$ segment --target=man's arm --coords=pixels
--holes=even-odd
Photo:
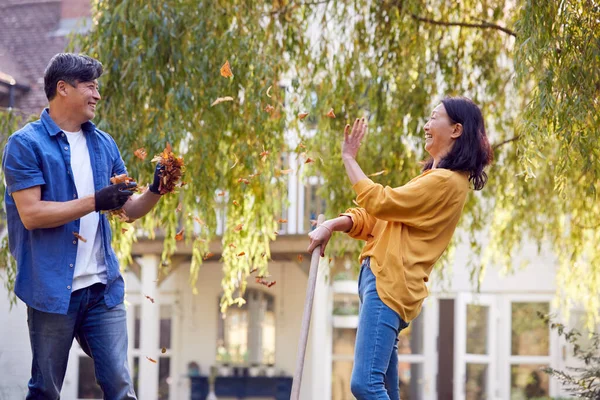
[[[12,193],[19,215],[26,229],[31,230],[45,228],[54,228],[80,218],[95,210],[95,199],[93,195],[78,199],[64,202],[41,201],[41,190],[40,186],[36,186],[18,191]]]
[[[162,196],[159,194],[154,193],[150,190],[146,190],[142,195],[133,196],[127,201],[123,207],[123,209],[131,222],[144,216],[156,205]]]

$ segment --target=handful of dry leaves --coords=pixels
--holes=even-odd
[[[167,145],[163,152],[155,156],[152,160],[152,162],[157,162],[161,164],[163,168],[161,169],[160,176],[159,192],[161,195],[174,192],[176,187],[181,186],[183,184],[177,185],[182,176],[184,171],[184,162],[182,157],[177,157],[172,151],[171,145],[168,142]]]
[[[111,184],[128,183],[136,181],[125,174],[119,174],[121,175],[116,175],[110,178]],[[115,217],[125,222],[129,221],[128,217],[124,210],[122,208],[115,210],[108,211],[111,217]],[[136,187],[128,190],[136,192],[140,189]]]

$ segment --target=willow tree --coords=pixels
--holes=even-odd
[[[121,0],[95,2],[92,31],[74,41],[74,46],[104,62],[106,72],[101,81],[102,105],[99,109],[98,126],[116,136],[131,175],[146,183],[153,168],[132,155],[135,149],[144,147],[149,154],[158,153],[168,142],[185,157],[187,183],[177,196],[167,197],[153,213],[123,234],[115,223],[115,244],[124,259],[136,234],[154,234],[159,226],[165,242],[164,260],[175,250],[175,232],[182,227],[193,233],[196,216],[204,222],[198,235],[185,236],[194,246],[191,275],[194,280],[207,251],[206,240],[215,234],[216,209],[228,215],[223,237],[223,307],[232,304],[243,292],[246,278],[253,267],[266,272],[269,249],[286,196],[281,153],[295,153],[315,161],[295,173],[319,175],[325,180],[319,194],[326,199],[329,217],[352,205],[352,192],[340,164],[340,139],[345,123],[358,116],[369,116],[370,134],[358,161],[367,173],[386,171],[373,179],[383,184],[401,185],[418,173],[423,155],[423,126],[430,111],[444,95],[467,95],[481,105],[496,155],[487,188],[469,198],[461,225],[475,254],[470,265],[474,282],[479,282],[491,262],[510,272],[515,268],[512,258],[526,240],[549,245],[559,260],[558,277],[565,302],[583,302],[592,315],[598,315],[600,282],[599,213],[596,197],[600,167],[598,162],[600,71],[600,7],[594,0],[548,2],[485,0],[376,1],[370,0],[276,1]],[[235,75],[227,79],[219,75],[220,66],[228,59]],[[215,98],[233,96],[233,101],[211,106]],[[337,249],[353,246],[339,238]],[[334,108],[336,119],[325,117],[329,109]],[[304,121],[295,116],[300,112],[310,112]],[[302,146],[285,138],[295,134]],[[238,257],[241,248],[247,255]]]

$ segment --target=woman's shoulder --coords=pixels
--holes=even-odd
[[[440,185],[468,189],[469,182],[468,179],[468,173],[461,171],[455,171],[443,168],[434,168],[436,169],[431,169],[424,172],[413,180],[414,181],[418,179],[423,181],[427,181],[433,185]]]

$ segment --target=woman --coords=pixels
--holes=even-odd
[[[347,174],[357,195],[358,208],[349,209],[337,218],[326,221],[310,234],[309,253],[320,244],[322,256],[333,231],[347,232],[351,237],[367,242],[360,256],[362,264],[358,282],[361,305],[355,348],[355,356],[351,384],[352,393],[358,399],[399,399],[397,346],[399,332],[418,316],[423,301],[428,295],[426,284],[434,264],[447,248],[461,215],[470,184],[477,190],[483,189],[488,177],[483,170],[492,160],[492,151],[487,138],[481,111],[471,100],[461,97],[445,98],[434,110],[425,127],[425,149],[431,157],[424,165],[423,173],[403,186],[392,188],[376,184],[367,177],[356,162],[356,157],[367,128],[364,118],[356,120],[349,135],[350,125],[345,128],[342,155]]]

